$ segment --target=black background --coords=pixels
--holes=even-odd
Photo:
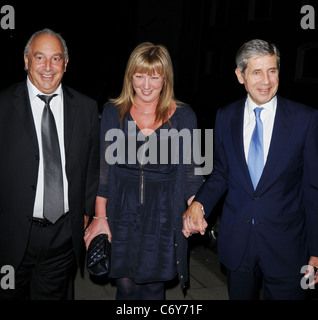
[[[316,11],[315,18],[318,22],[318,1],[248,0],[150,0],[82,1],[22,2],[8,0],[8,2],[0,1],[0,8],[7,3],[15,8],[15,29],[0,30],[0,56],[1,66],[0,89],[26,78],[23,60],[23,52],[25,44],[33,32],[47,27],[62,34],[69,48],[70,60],[63,82],[97,100],[100,110],[109,97],[114,98],[120,93],[126,64],[130,53],[137,44],[144,41],[149,41],[167,46],[173,60],[175,76],[175,92],[178,99],[190,104],[198,116],[199,128],[213,128],[214,114],[218,108],[245,95],[245,90],[237,81],[234,73],[235,65],[234,57],[239,47],[248,40],[259,38],[277,44],[281,52],[281,68],[279,93],[283,96],[318,108],[318,103],[316,98],[318,86],[318,26],[313,30],[302,30],[300,22],[304,15],[300,12],[303,5],[308,4],[312,5]],[[301,59],[301,48],[307,46],[312,49],[305,51],[305,59]]]

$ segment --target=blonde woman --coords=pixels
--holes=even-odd
[[[170,56],[165,47],[147,42],[141,44],[132,52],[127,64],[121,95],[116,99],[112,99],[105,107],[101,121],[101,144],[99,192],[96,201],[95,218],[89,227],[84,238],[88,247],[91,240],[99,233],[107,233],[112,243],[112,255],[110,277],[117,280],[117,300],[142,299],[160,300],[165,298],[164,283],[178,276],[183,289],[188,279],[187,252],[187,241],[182,232],[182,215],[186,207],[192,200],[202,181],[202,176],[194,174],[195,165],[191,154],[192,134],[196,126],[196,116],[190,107],[177,101],[174,96],[173,83],[173,69]],[[182,139],[178,135],[183,128],[185,135]]]

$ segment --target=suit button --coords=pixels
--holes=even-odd
[[[254,195],[253,200],[259,200],[261,198],[256,196],[255,196]]]
[[[31,188],[33,191],[36,191],[36,186],[34,185],[32,185]]]
[[[35,155],[34,158],[34,159],[38,161],[39,159],[39,155]]]

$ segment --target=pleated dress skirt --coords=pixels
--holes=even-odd
[[[175,176],[174,172],[165,173],[153,171],[141,170],[137,168],[116,167],[116,195],[114,216],[111,222],[112,242],[112,256],[110,277],[115,278],[119,278],[126,277],[138,283],[145,283],[172,280],[177,274],[175,252],[174,225],[172,211],[173,195]]]

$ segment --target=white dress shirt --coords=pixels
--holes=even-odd
[[[39,218],[43,218],[43,206],[44,184],[43,159],[41,128],[42,113],[44,108],[44,102],[36,95],[43,94],[31,82],[27,76],[27,85],[30,101],[37,136],[39,151],[39,168],[38,177],[35,200],[33,215],[33,217]],[[65,161],[64,134],[64,113],[63,92],[61,84],[53,94],[59,94],[51,100],[50,107],[54,116],[56,124],[60,148],[62,166],[63,176],[64,198],[64,213],[69,211],[68,196],[68,183],[65,170]]]
[[[264,158],[264,166],[266,163],[268,154],[271,141],[272,134],[277,106],[277,98],[276,96],[266,104],[260,106],[254,103],[248,95],[245,106],[244,115],[243,131],[244,147],[246,162],[248,161],[248,155],[250,143],[253,131],[256,123],[254,109],[257,107],[261,107],[265,108],[261,112],[260,117],[262,121],[263,125],[263,136]]]

